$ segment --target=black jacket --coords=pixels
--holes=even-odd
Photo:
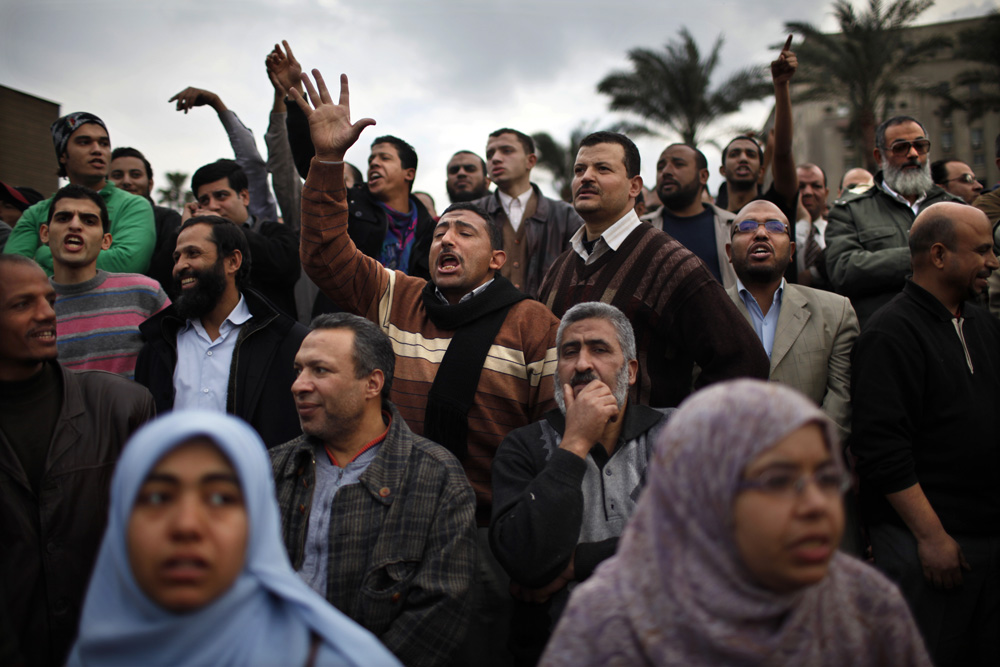
[[[256,429],[269,448],[301,435],[301,430],[291,391],[295,375],[293,367],[294,358],[308,329],[280,311],[253,289],[244,289],[243,294],[252,317],[240,330],[231,362],[227,398],[227,412],[243,419]],[[177,360],[177,334],[187,322],[176,314],[172,305],[140,324],[140,331],[145,342],[138,356],[135,379],[152,391],[158,414],[173,409],[175,391],[173,383],[173,375]]]
[[[0,587],[5,597],[1,600],[28,664],[63,664],[76,634],[89,576],[106,526],[111,478],[119,455],[132,433],[155,414],[150,393],[132,381],[104,371],[70,371],[57,364],[62,380],[62,405],[51,439],[38,494],[33,489],[16,453],[0,429]]]
[[[348,191],[349,212],[348,234],[360,251],[370,257],[378,258],[388,227],[387,215],[371,197],[367,185],[359,183]],[[315,153],[309,132],[307,119],[296,104],[289,104],[286,122],[290,144],[297,170],[303,178],[307,177],[310,163]],[[435,222],[424,205],[411,196],[411,204],[416,206],[418,219],[415,237],[415,244],[411,252],[410,264],[405,273],[429,280],[430,276],[428,256]]]

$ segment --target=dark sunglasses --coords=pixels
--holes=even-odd
[[[932,143],[928,140],[924,139],[913,141],[899,141],[895,142],[889,147],[892,153],[898,157],[906,156],[910,152],[911,146],[920,155],[927,154]]]
[[[781,221],[772,219],[763,222],[759,222],[752,220],[743,220],[733,226],[732,234],[741,233],[755,233],[762,224],[767,232],[772,233],[789,234],[787,225]]]
[[[455,175],[462,171],[471,174],[481,170],[479,165],[453,165],[448,167],[447,172],[450,175]]]

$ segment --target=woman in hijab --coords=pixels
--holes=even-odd
[[[931,665],[907,605],[894,585],[872,567],[836,550],[843,530],[842,494],[847,480],[832,423],[812,402],[789,388],[754,380],[740,380],[713,386],[688,398],[664,429],[649,469],[647,486],[616,554],[575,591],[540,664],[544,665]]]
[[[68,661],[72,665],[399,665],[398,661],[370,634],[314,593],[293,571],[282,543],[271,469],[263,442],[252,428],[231,416],[205,411],[177,411],[155,421],[136,433],[124,450],[113,477],[108,525],[85,601],[79,635]]]

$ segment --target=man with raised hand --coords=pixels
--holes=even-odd
[[[473,202],[455,204],[444,212],[435,227],[429,255],[430,281],[390,270],[359,251],[349,235],[349,211],[343,177],[343,155],[373,121],[369,117],[351,124],[346,76],[341,77],[340,104],[334,104],[318,70],[313,70],[318,89],[304,76],[311,104],[294,88],[291,94],[307,119],[316,154],[311,163],[303,193],[301,256],[305,271],[339,307],[372,320],[388,334],[397,358],[391,399],[413,431],[449,448],[460,459],[477,496],[479,571],[477,577],[479,607],[474,613],[463,662],[481,664],[506,653],[506,630],[510,604],[506,575],[488,550],[488,527],[492,508],[491,467],[496,448],[509,430],[536,421],[552,406],[556,319],[543,305],[528,298],[498,273],[506,258],[501,230],[487,211]]]
[[[156,234],[151,204],[143,198],[119,189],[107,179],[111,150],[109,135],[104,122],[95,115],[85,112],[73,112],[54,121],[50,129],[59,165],[59,176],[68,177],[70,184],[81,185],[98,192],[105,201],[111,223],[110,232],[114,240],[112,245],[99,254],[97,267],[110,272],[135,273],[146,273],[156,241]],[[39,228],[48,220],[51,199],[46,199],[27,209],[10,235],[3,251],[8,254],[17,254],[35,259],[48,275],[52,275],[52,259],[50,250],[39,239]]]

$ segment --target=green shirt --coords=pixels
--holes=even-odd
[[[117,188],[112,182],[108,181],[100,193],[106,204],[111,222],[112,246],[107,250],[102,250],[98,256],[97,268],[116,273],[146,273],[156,240],[156,233],[152,208],[146,199]],[[48,221],[51,197],[30,207],[24,212],[8,238],[4,251],[8,254],[18,254],[34,259],[50,277],[53,272],[53,262],[50,247],[41,243],[39,236],[40,226]]]

